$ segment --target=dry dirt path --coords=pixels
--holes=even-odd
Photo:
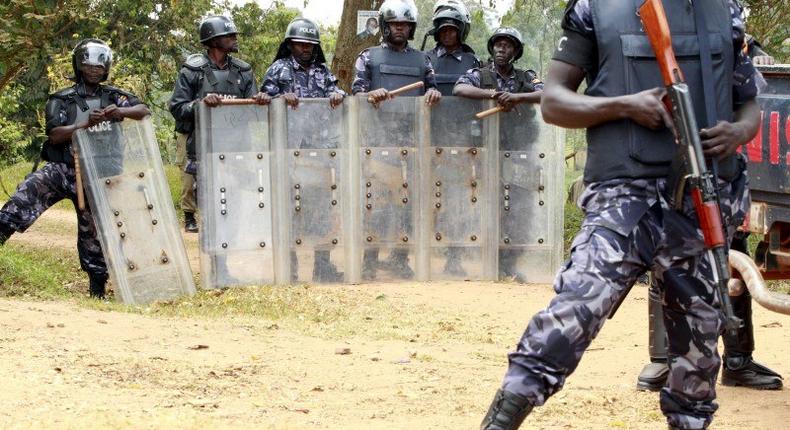
[[[403,319],[416,317],[404,314],[419,308],[422,318],[442,324],[462,316],[465,320],[447,328],[453,336],[403,340],[381,339],[367,333],[337,340],[305,333],[271,321],[248,318],[169,318],[85,309],[73,303],[0,300],[0,428],[114,428],[415,429],[476,429],[506,367],[506,354],[520,335],[529,316],[547,303],[553,293],[548,286],[518,286],[504,283],[439,283],[312,287],[314,294],[384,294],[393,307],[404,310]],[[635,288],[613,321],[609,321],[566,386],[547,406],[536,411],[523,429],[665,429],[655,394],[634,391],[635,378],[646,358],[646,288]],[[785,429],[790,421],[790,391],[760,392],[719,386],[720,407],[713,429]],[[786,375],[790,375],[790,318],[755,308],[759,360]],[[49,212],[38,226],[12,240],[53,245],[49,217],[60,225],[62,214]],[[350,348],[350,355],[336,355],[338,348]],[[65,237],[63,246],[73,247],[73,238]],[[488,331],[492,341],[478,340]]]

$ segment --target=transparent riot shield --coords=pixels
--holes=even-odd
[[[345,278],[346,244],[343,209],[346,205],[346,182],[342,180],[346,174],[344,164],[347,157],[348,146],[344,131],[345,123],[344,107],[331,108],[327,99],[301,99],[297,109],[288,108],[284,103],[273,103],[270,116],[273,122],[285,122],[284,132],[276,136],[274,143],[278,155],[275,159],[285,167],[277,170],[280,174],[274,184],[285,200],[276,209],[284,223],[278,224],[281,236],[278,245],[287,249],[288,255],[281,254],[280,259],[286,263],[282,270],[286,272],[278,281],[320,283],[344,282]]]
[[[563,205],[562,190],[564,166],[563,154],[564,134],[561,129],[548,125],[543,121],[538,109],[532,105],[520,105],[511,112],[498,114],[500,139],[499,152],[500,181],[499,188],[499,275],[500,279],[514,279],[524,282],[551,282],[561,262],[562,251]]]
[[[141,121],[127,120],[115,123],[105,122],[90,128],[77,131],[74,135],[74,141],[79,147],[82,172],[91,210],[99,232],[99,238],[116,291],[122,301],[128,304],[145,304],[157,300],[169,300],[185,294],[193,294],[195,289],[183,241],[179,229],[150,117]]]
[[[363,98],[355,97],[347,101],[352,108],[353,117],[348,121],[354,143],[351,166],[352,183],[358,193],[354,198],[357,207],[351,209],[361,211],[351,216],[355,230],[352,238],[361,257],[360,279],[355,272],[350,281],[375,281],[406,280],[415,279],[418,242],[416,223],[420,184],[418,175],[419,159],[420,119],[417,112],[424,103],[422,98],[400,97],[384,102],[376,109]]]
[[[425,235],[429,244],[428,257],[429,278],[433,280],[456,279],[478,280],[495,278],[495,222],[495,212],[491,211],[494,201],[490,182],[491,174],[496,170],[496,159],[490,155],[498,136],[492,132],[492,121],[475,119],[474,114],[489,107],[487,102],[445,96],[437,106],[425,109],[425,116],[430,116],[430,131],[427,137],[428,143],[423,150],[423,222],[427,223],[428,230]]]
[[[201,250],[201,270],[204,287],[211,288],[240,285],[266,284],[274,281],[271,201],[272,197],[270,162],[271,156],[269,134],[268,107],[255,105],[208,107],[202,104],[198,108],[196,130],[196,145],[199,162],[198,175],[198,202],[201,214],[200,244]]]

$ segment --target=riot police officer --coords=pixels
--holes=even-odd
[[[427,53],[435,69],[435,77],[438,89],[444,97],[453,95],[453,88],[458,78],[469,70],[480,66],[480,62],[476,56],[473,49],[464,43],[469,32],[471,22],[468,12],[462,2],[446,5],[446,0],[437,3],[432,21],[434,26],[425,36],[432,35],[437,45]]]
[[[405,93],[406,96],[425,96],[426,105],[433,106],[441,100],[441,93],[437,90],[433,67],[427,55],[408,46],[408,41],[414,38],[417,22],[417,10],[413,3],[403,0],[385,0],[379,10],[379,22],[381,26],[383,41],[380,46],[362,50],[355,63],[355,78],[352,84],[352,94],[367,94],[369,102],[375,105],[390,98],[390,91],[421,80],[424,84],[424,88]],[[391,253],[387,262],[388,268],[397,276],[404,279],[411,278],[414,274],[408,263],[408,252],[402,249],[395,249]],[[366,280],[373,279],[379,265],[377,248],[365,249],[362,276]],[[391,219],[386,221],[390,229],[395,224],[409,221]]]
[[[78,218],[78,241],[77,246],[82,270],[88,273],[90,284],[89,290],[92,297],[103,298],[108,274],[94,222],[89,207],[82,210],[78,208],[74,157],[72,149],[72,136],[75,131],[109,121],[116,122],[128,118],[139,120],[150,114],[149,109],[135,96],[125,91],[102,83],[108,79],[113,59],[112,51],[106,43],[97,39],[85,39],[77,44],[72,53],[72,63],[75,84],[50,95],[46,105],[46,129],[47,139],[42,148],[41,157],[48,162],[18,186],[17,191],[0,210],[0,246],[15,232],[25,232],[45,210],[65,198],[71,199],[74,203]]]
[[[197,209],[195,190],[197,168],[194,137],[194,120],[195,104],[201,101],[212,107],[220,104],[222,98],[254,98],[260,104],[270,103],[270,97],[261,93],[256,94],[256,87],[251,65],[229,54],[238,52],[237,31],[232,20],[224,16],[208,16],[199,25],[200,42],[208,48],[206,53],[193,54],[188,57],[180,70],[172,96],[169,103],[170,111],[176,121],[177,145],[179,152],[179,163],[182,170],[182,181],[181,204],[185,217],[185,231],[190,232],[197,232],[198,228],[194,215]]]
[[[282,97],[288,105],[294,108],[298,107],[300,98],[329,98],[329,105],[334,108],[342,103],[346,93],[337,86],[337,79],[326,66],[326,60],[320,44],[320,34],[318,26],[311,20],[304,18],[296,18],[287,27],[284,39],[279,48],[274,62],[266,72],[261,90],[272,97]],[[317,282],[338,282],[343,280],[343,275],[330,260],[330,250],[315,250],[313,280]],[[331,229],[332,220],[321,216],[326,213],[317,213],[305,227],[308,234],[322,235]],[[302,201],[320,201],[326,198],[324,191],[309,187],[304,187]],[[291,252],[292,281],[297,280],[297,267],[298,263],[296,252]],[[325,139],[317,144],[323,149],[336,148],[336,143]]]

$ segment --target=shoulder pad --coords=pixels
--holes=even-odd
[[[103,85],[104,90],[113,93],[117,93],[127,97],[128,98],[136,97],[131,93],[116,87],[109,85]]]
[[[200,53],[198,54],[193,54],[189,55],[183,65],[188,68],[194,70],[200,70],[208,64],[209,60],[204,54]]]
[[[77,90],[74,86],[62,89],[61,90],[50,95],[50,97],[52,97],[62,99],[66,99],[71,97],[77,94]]]
[[[251,65],[242,60],[239,59],[231,56],[230,60],[231,64],[232,64],[237,67],[240,71],[246,71],[251,70]]]

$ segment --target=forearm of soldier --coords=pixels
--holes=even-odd
[[[739,106],[734,113],[734,124],[738,125],[743,132],[743,136],[739,144],[744,144],[751,140],[757,133],[761,124],[760,109],[754,98],[753,99]]]
[[[496,92],[492,90],[487,90],[476,87],[472,85],[459,83],[453,87],[453,95],[473,99],[492,99]]]
[[[541,101],[543,93],[543,90],[537,90],[532,92],[526,93],[518,93],[518,103],[521,104],[527,103],[532,104],[539,104]]]
[[[62,144],[70,141],[73,134],[78,128],[78,124],[69,125],[56,127],[50,130],[48,134],[49,142],[54,145]]]
[[[587,128],[608,122],[630,118],[628,113],[633,105],[628,100],[629,96],[611,97],[596,97],[579,94],[565,87],[547,85],[542,96],[541,109],[545,122],[566,128]]]
[[[150,109],[145,104],[141,103],[134,106],[120,108],[122,116],[125,118],[128,118],[136,120],[140,120],[147,116],[151,114]]]

